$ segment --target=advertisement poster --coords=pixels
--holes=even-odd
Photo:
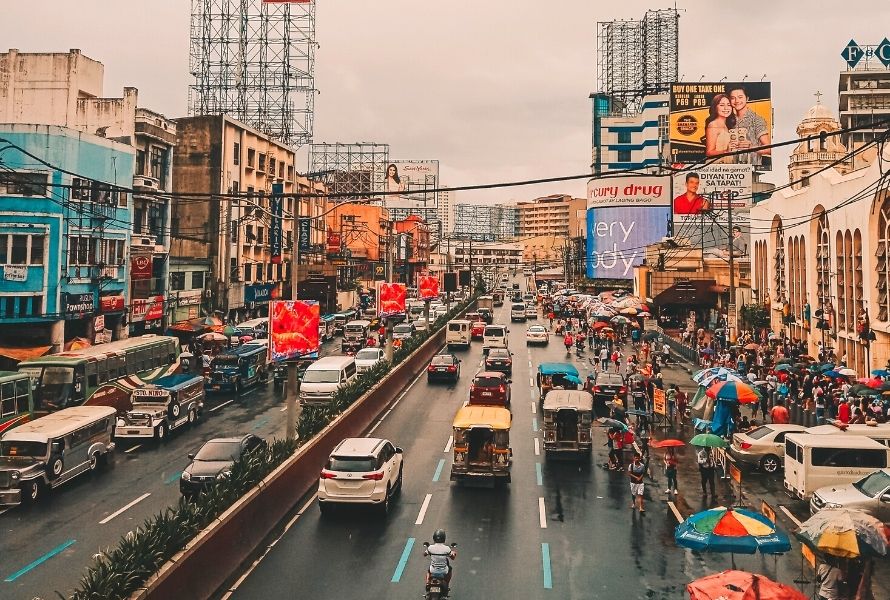
[[[767,82],[730,82],[700,83],[676,83],[671,85],[669,131],[672,162],[688,164],[748,164],[760,171],[772,171],[770,148],[741,154],[721,157],[722,154],[768,145],[772,142],[772,121],[771,84]]]
[[[377,313],[378,317],[383,318],[393,316],[402,315],[406,313],[406,306],[407,288],[405,284],[395,283],[379,282],[377,292]]]
[[[270,330],[269,339],[270,355],[273,362],[292,360],[303,357],[317,357],[319,349],[319,333],[320,307],[318,301],[273,301],[271,305],[269,326]]]
[[[419,275],[417,284],[418,290],[418,295],[421,300],[433,300],[438,298],[439,294],[439,282],[438,277],[423,275]]]
[[[393,161],[388,165],[384,181],[385,201],[387,208],[424,208],[435,209],[437,205],[437,196],[435,192],[424,192],[424,190],[433,190],[438,187],[439,175],[439,160],[429,160],[407,161]]]
[[[670,178],[658,176],[642,176],[591,180],[588,184],[587,219],[587,261],[586,269],[588,278],[633,279],[633,267],[641,264],[645,255],[645,246],[659,241],[667,235],[671,216]]]
[[[665,391],[661,389],[655,388],[653,391],[653,410],[655,414],[665,416],[667,415],[666,398]]]
[[[273,184],[272,188],[273,194],[270,199],[270,211],[272,215],[269,225],[269,240],[271,248],[271,262],[274,264],[280,264],[282,259],[283,239],[283,196],[283,184]]]
[[[152,255],[146,254],[136,254],[131,256],[131,261],[130,280],[150,280],[153,276],[153,259]]]
[[[701,248],[709,255],[729,258],[729,238],[733,239],[733,256],[747,256],[749,252],[750,234],[750,224],[749,213],[752,202],[753,167],[749,165],[715,164],[688,171],[674,175],[673,224],[673,237],[686,239],[691,246]],[[732,205],[732,227],[729,226],[728,208]]]

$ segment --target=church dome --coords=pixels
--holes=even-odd
[[[807,112],[805,119],[829,119],[833,120],[834,116],[828,108],[820,103],[818,103],[811,107]]]

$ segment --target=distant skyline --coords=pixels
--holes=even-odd
[[[393,159],[439,159],[442,184],[456,186],[588,173],[591,135],[589,94],[596,88],[596,21],[637,18],[660,5],[631,0],[614,7],[581,0],[568,0],[547,4],[525,0],[488,0],[482,3],[423,3],[399,0],[317,2],[316,84],[321,93],[316,97],[315,141],[325,142],[364,140],[390,144]],[[770,3],[716,4],[705,0],[680,2],[680,72],[682,80],[767,80],[772,82],[776,142],[796,138],[795,127],[821,91],[823,103],[836,115],[838,74],[845,66],[839,54],[851,38],[862,44],[874,44],[890,36],[890,4],[885,0],[859,0],[853,10],[843,5],[781,0]],[[63,52],[75,47],[106,66],[105,95],[119,97],[125,85],[139,88],[139,105],[175,118],[187,115],[189,1],[156,2],[81,0],[75,3],[4,3],[0,34],[5,46],[25,52]],[[583,198],[586,184],[582,181],[456,194],[455,202],[512,202],[561,193]],[[789,147],[776,152],[774,171],[764,179],[778,183],[786,182]],[[305,149],[298,167],[306,169]]]

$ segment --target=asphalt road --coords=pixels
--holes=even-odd
[[[284,396],[270,384],[245,391],[241,396],[212,395],[207,398],[203,417],[196,427],[174,430],[162,445],[149,441],[139,444],[129,440],[118,443],[114,465],[94,476],[84,475],[59,488],[35,505],[23,505],[7,510],[0,518],[0,599],[57,598],[55,591],[67,594],[72,591],[94,554],[112,545],[146,519],[179,500],[179,475],[188,462],[187,454],[198,449],[203,442],[211,438],[251,433],[267,439],[284,436],[285,423]],[[340,337],[322,346],[322,355],[339,353]]]

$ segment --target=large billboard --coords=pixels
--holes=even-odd
[[[387,208],[418,208],[437,209],[437,194],[433,192],[424,192],[424,190],[433,190],[438,187],[439,177],[439,160],[425,160],[411,161],[397,160],[387,165],[386,174],[384,182],[385,202]],[[405,192],[416,192],[409,194]]]
[[[668,228],[671,216],[670,178],[661,176],[597,178],[588,182],[587,199],[587,261],[586,269],[588,278],[633,279],[633,267],[641,264],[645,255],[645,246],[659,241],[668,234]]]
[[[407,314],[406,310],[407,288],[405,284],[397,283],[378,282],[377,295],[377,313],[378,317],[383,318]]]
[[[759,171],[771,171],[771,150],[767,148],[730,156],[720,155],[771,144],[772,132],[771,84],[767,82],[720,82],[716,83],[676,83],[671,85],[670,106],[670,136],[671,159],[673,163],[696,164],[710,163],[749,164]]]
[[[439,294],[439,280],[437,276],[419,275],[417,279],[418,297],[422,300],[434,300],[438,298]]]
[[[279,301],[272,301],[270,313],[269,332],[269,341],[271,360],[276,361],[292,360],[303,357],[317,357],[319,349],[319,333],[320,307],[317,301]]]
[[[696,169],[688,170],[674,176],[673,221],[673,238],[685,238],[691,246],[701,248],[707,254],[729,257],[729,237],[733,238],[734,256],[747,256],[750,234],[749,210],[752,205],[753,166],[749,165],[727,164],[714,164]],[[730,228],[728,208],[732,207],[732,225]]]

